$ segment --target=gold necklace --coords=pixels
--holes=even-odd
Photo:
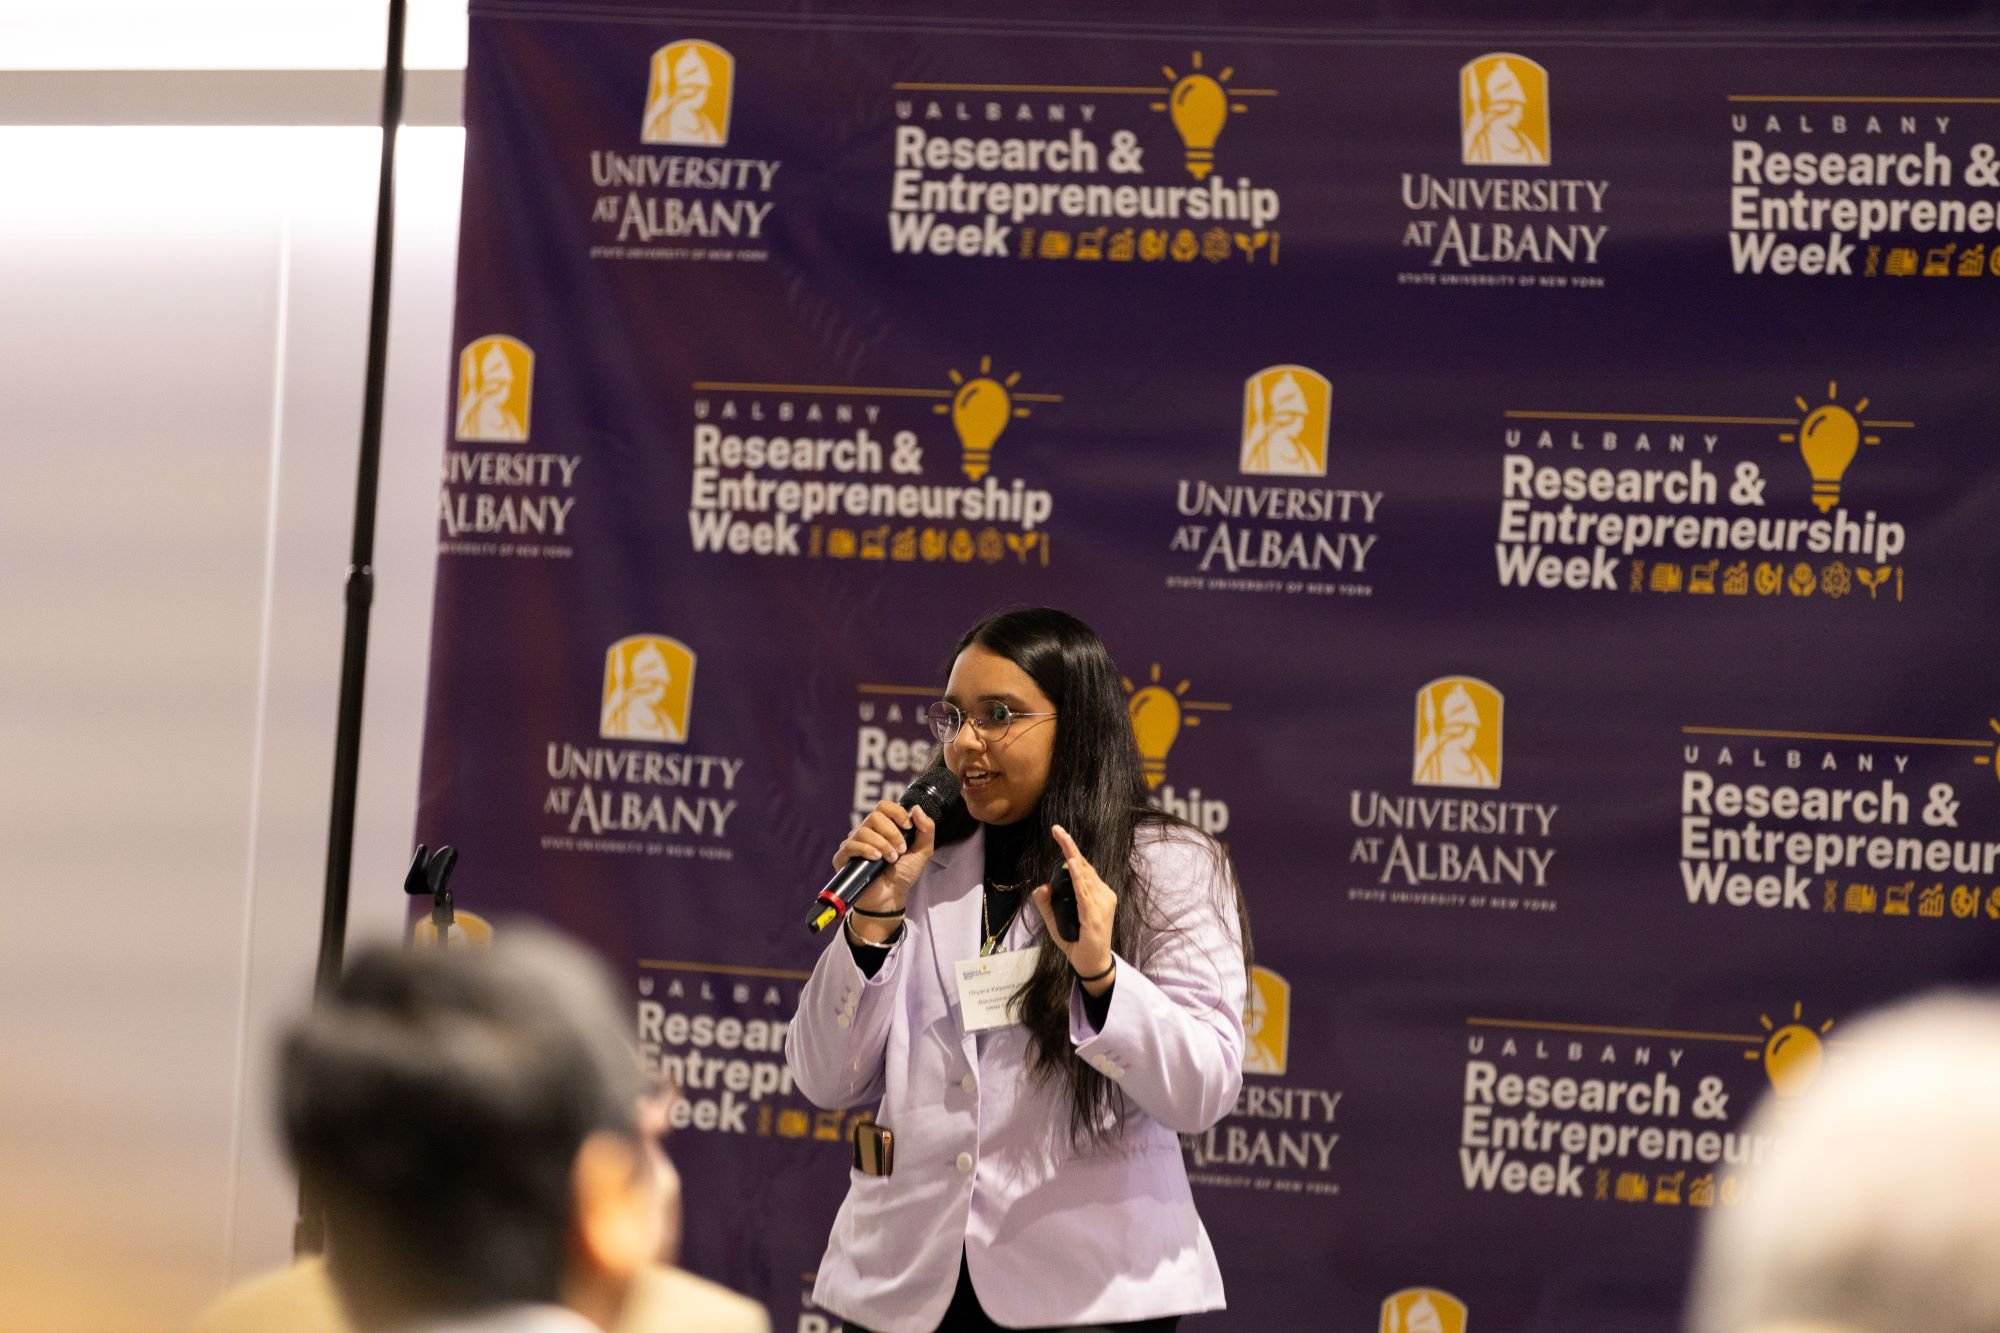
[[[984,941],[980,953],[982,957],[988,956],[993,952],[1002,936],[1020,911],[1020,901],[1016,901],[1013,909],[1003,921],[1002,927],[997,932],[991,927],[987,896],[983,888],[981,897],[982,927],[985,933]],[[1018,889],[1021,885],[1014,885],[1012,889]]]

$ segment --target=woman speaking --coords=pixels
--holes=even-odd
[[[874,1124],[857,1136],[851,1184],[818,1271],[814,1300],[843,1318],[850,1333],[919,1333],[1006,1328],[1170,1330],[1181,1315],[1223,1307],[1221,1275],[1192,1200],[1176,1134],[1204,1132],[1231,1110],[1240,1089],[1248,947],[1240,895],[1222,850],[1187,823],[1151,809],[1117,671],[1097,634],[1069,614],[1040,608],[994,614],[958,643],[944,697],[928,710],[947,768],[960,780],[967,820],[942,821],[884,800],[835,851],[836,866],[856,856],[887,861],[815,967],[787,1036],[787,1060],[803,1093],[823,1108],[879,1103]],[[1064,938],[1050,884],[1065,867],[1075,893],[1074,939]]]

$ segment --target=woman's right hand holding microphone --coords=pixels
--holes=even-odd
[[[888,862],[887,866],[856,899],[846,925],[856,939],[873,944],[887,943],[901,927],[908,896],[935,849],[935,823],[921,807],[913,810],[884,798],[838,847],[832,862],[837,869],[855,857]],[[879,916],[860,915],[862,911],[887,915]]]

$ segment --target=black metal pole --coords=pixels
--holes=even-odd
[[[403,105],[406,0],[389,0],[381,121],[381,143],[365,385],[350,560],[345,583],[345,623],[323,905],[314,990],[315,1002],[326,994],[340,976],[344,953],[361,741],[362,710],[373,591],[373,558],[386,368],[394,223],[395,152]],[[308,1181],[302,1181],[295,1253],[317,1253],[324,1247],[323,1213]]]

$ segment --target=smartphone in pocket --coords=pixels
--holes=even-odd
[[[892,1175],[894,1162],[894,1136],[892,1131],[871,1121],[859,1121],[853,1130],[854,1168],[866,1175],[886,1177]]]

